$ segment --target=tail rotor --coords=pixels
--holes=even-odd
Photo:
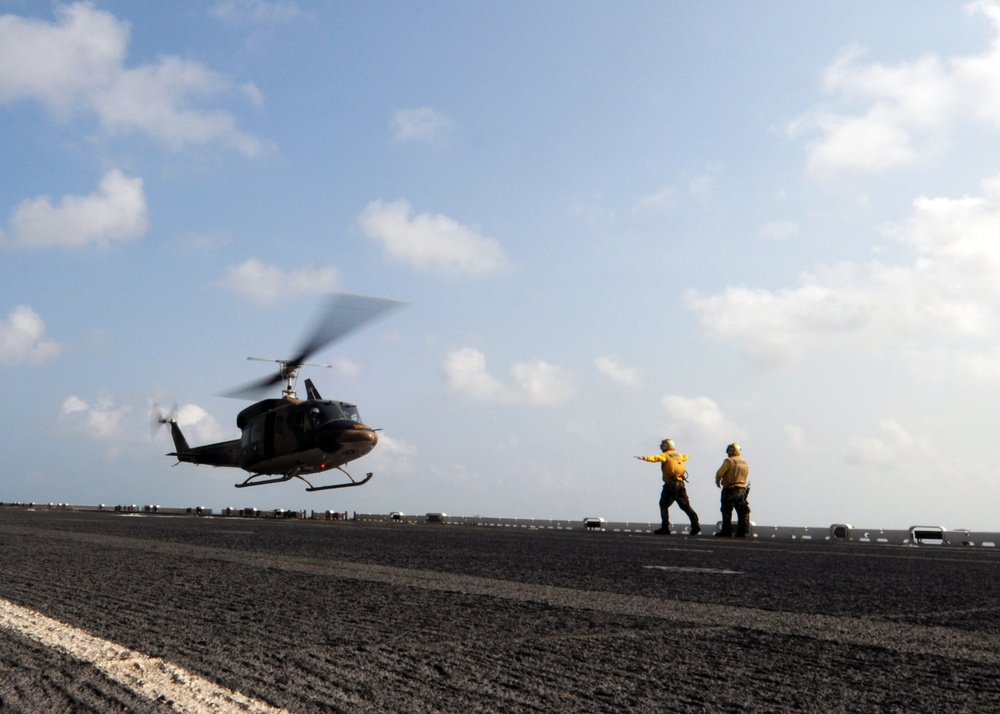
[[[162,425],[176,424],[177,408],[176,404],[168,411],[163,410],[154,402],[151,407],[149,420],[151,439],[154,438]]]

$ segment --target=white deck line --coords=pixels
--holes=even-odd
[[[220,686],[161,659],[147,656],[6,600],[0,599],[0,626],[17,634],[66,653],[75,659],[91,664],[106,675],[144,698],[167,703],[177,712],[246,712],[256,714],[268,714],[286,711]]]

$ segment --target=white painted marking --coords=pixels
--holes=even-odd
[[[715,574],[741,574],[744,572],[734,570],[711,568],[704,568],[681,566],[649,565],[645,565],[644,569],[655,569],[673,572],[700,573]]]
[[[288,712],[218,685],[161,659],[147,656],[0,598],[0,626],[49,647],[63,651],[78,660],[92,664],[106,675],[145,698],[170,702],[173,709],[179,712],[247,712],[263,714]]]

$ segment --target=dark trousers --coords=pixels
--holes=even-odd
[[[662,527],[668,530],[670,525],[668,510],[675,502],[689,518],[692,527],[700,523],[697,514],[691,507],[684,482],[676,480],[664,483],[659,503]]]
[[[722,535],[732,535],[732,516],[734,509],[737,514],[737,536],[744,536],[748,533],[749,525],[749,506],[747,502],[747,488],[724,488],[721,495]]]

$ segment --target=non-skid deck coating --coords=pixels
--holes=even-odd
[[[995,549],[759,542],[713,538],[495,529],[457,526],[118,515],[110,513],[0,509],[0,711],[408,711],[817,711],[994,711],[1000,709],[1000,555]]]

